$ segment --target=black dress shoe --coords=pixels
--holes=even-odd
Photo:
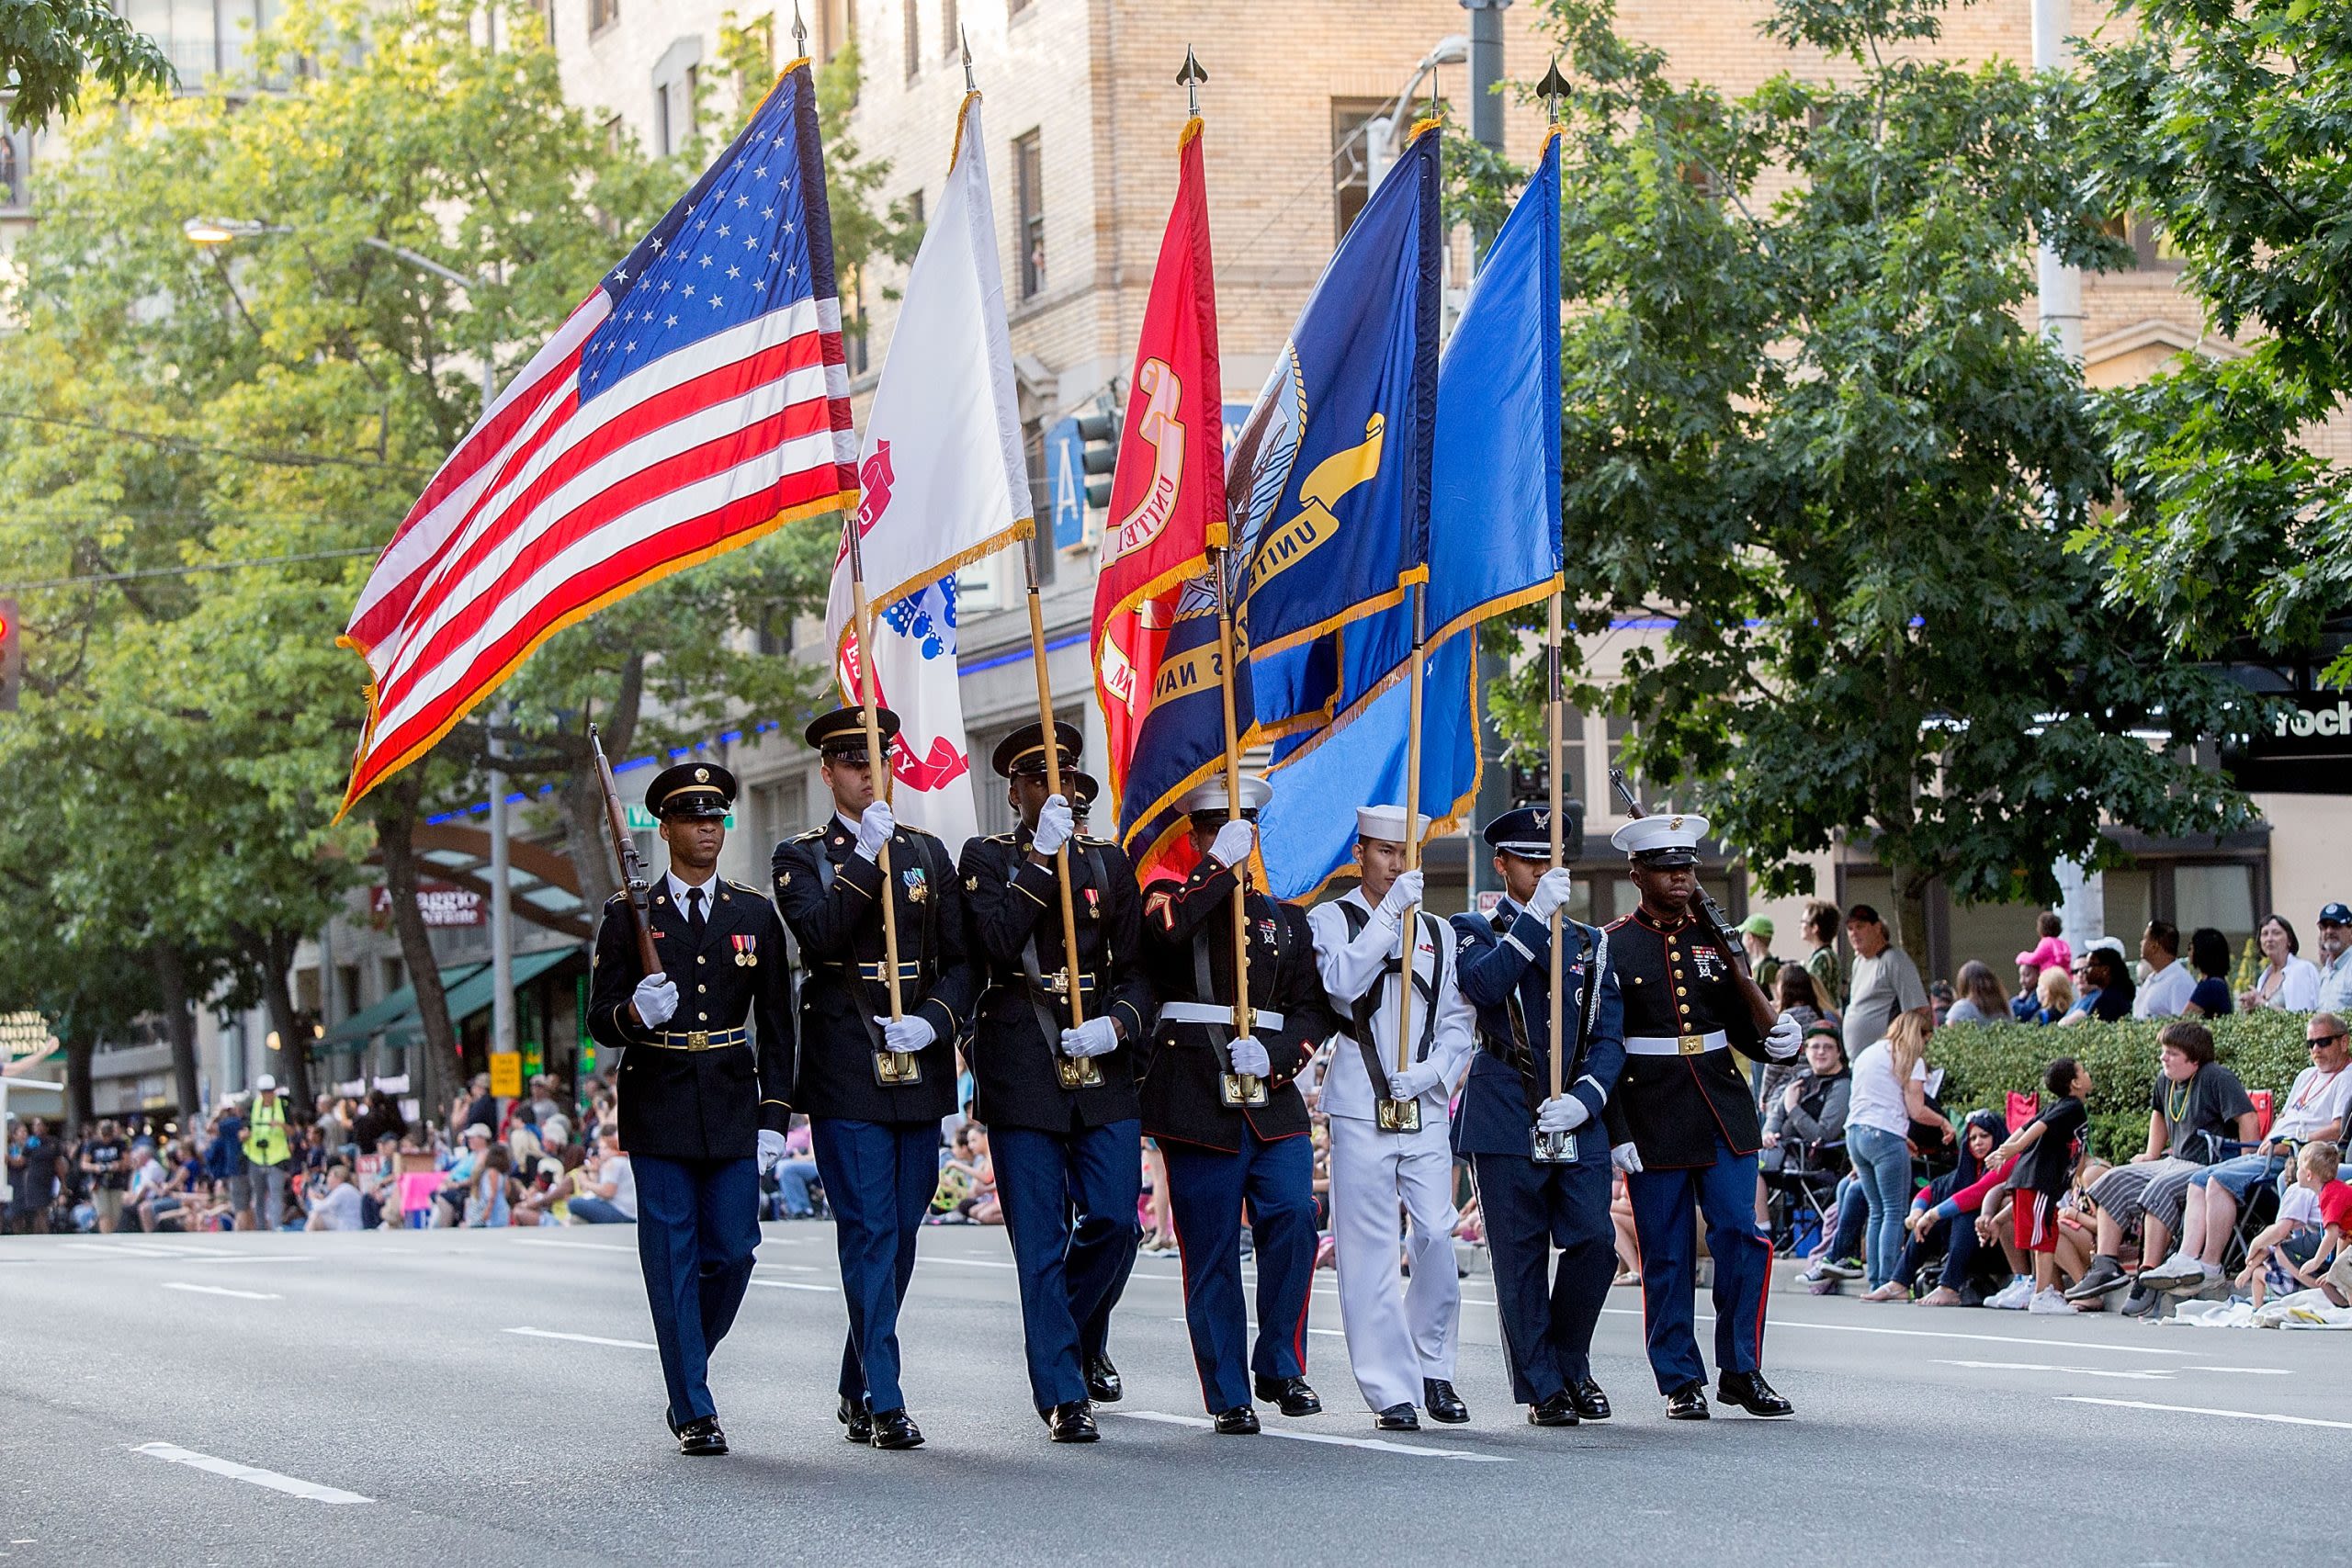
[[[713,1416],[697,1418],[676,1427],[680,1453],[690,1456],[719,1456],[729,1453],[728,1444],[717,1418]]]
[[[1123,1386],[1119,1372],[1106,1354],[1096,1354],[1086,1360],[1085,1380],[1090,1398],[1098,1403],[1116,1403],[1123,1397]]]
[[[1577,1413],[1583,1421],[1589,1423],[1609,1421],[1612,1413],[1609,1399],[1595,1381],[1588,1377],[1575,1384],[1567,1391]]]
[[[1723,1403],[1738,1405],[1753,1416],[1763,1417],[1784,1417],[1793,1415],[1793,1404],[1771,1388],[1759,1371],[1724,1372],[1719,1377],[1715,1396]]]
[[[910,1450],[922,1446],[923,1436],[902,1406],[892,1410],[874,1412],[871,1416],[871,1447],[881,1450]]]
[[[1386,1431],[1417,1431],[1420,1429],[1415,1407],[1411,1404],[1401,1403],[1377,1412],[1373,1418],[1376,1429]]]
[[[847,1441],[861,1445],[870,1445],[873,1431],[871,1416],[861,1402],[854,1405],[847,1396],[842,1396],[837,1408],[836,1419],[845,1427],[844,1436]]]
[[[1692,1382],[1668,1395],[1667,1417],[1677,1420],[1704,1420],[1710,1418],[1711,1413],[1706,1398],[1703,1380]]]
[[[1255,1394],[1259,1400],[1275,1404],[1283,1416],[1299,1417],[1320,1413],[1322,1408],[1319,1399],[1303,1377],[1270,1378],[1261,1376],[1254,1379]]]
[[[1468,1421],[1469,1414],[1466,1405],[1448,1381],[1441,1379],[1424,1379],[1424,1404],[1431,1419],[1445,1424],[1461,1424]]]
[[[1571,1391],[1564,1391],[1527,1408],[1529,1424],[1540,1427],[1567,1427],[1579,1425],[1580,1419]]]
[[[1242,1405],[1217,1413],[1215,1418],[1215,1430],[1219,1435],[1257,1435],[1261,1430],[1261,1424],[1254,1408],[1249,1405]]]
[[[1043,1414],[1050,1430],[1051,1440],[1059,1443],[1085,1443],[1098,1440],[1099,1429],[1085,1401],[1074,1401],[1058,1404]]]

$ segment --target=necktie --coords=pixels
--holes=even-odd
[[[705,893],[703,888],[698,886],[688,889],[688,925],[690,933],[699,941],[705,928],[705,918],[703,910]]]

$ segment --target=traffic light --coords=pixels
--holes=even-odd
[[[0,711],[15,711],[18,705],[18,693],[21,682],[22,662],[17,607],[14,599],[0,599]]]
[[[1120,409],[1107,398],[1098,402],[1094,411],[1078,417],[1078,428],[1081,442],[1087,505],[1094,511],[1107,511],[1110,504],[1121,428]]]

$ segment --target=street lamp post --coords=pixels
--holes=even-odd
[[[1418,64],[1416,72],[1388,108],[1367,123],[1365,130],[1367,175],[1367,192],[1376,189],[1396,160],[1398,120],[1409,114],[1412,98],[1420,87],[1442,65],[1464,63],[1471,58],[1470,39],[1456,33],[1442,38]]]
[[[502,750],[495,728],[506,716],[503,705],[493,716],[489,743],[492,850],[492,1054],[514,1054],[518,1048],[513,986],[512,901],[509,873],[508,779],[501,766]],[[243,238],[294,233],[293,227],[242,219],[190,218],[182,223],[183,235],[192,243],[208,247],[226,244]],[[359,235],[358,242],[470,293],[488,280],[468,276],[406,247],[372,235]],[[497,395],[494,367],[486,351],[481,370],[481,415],[486,419]]]

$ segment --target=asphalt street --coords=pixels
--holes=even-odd
[[[1330,1273],[1317,1275],[1307,1369],[1327,1413],[1295,1422],[1263,1410],[1267,1436],[1219,1438],[1208,1432],[1184,1337],[1176,1258],[1140,1258],[1113,1337],[1127,1391],[1092,1447],[1051,1446],[1027,1399],[1013,1278],[1001,1230],[931,1229],[902,1325],[910,1406],[930,1441],[918,1452],[879,1453],[842,1442],[831,1411],[844,1321],[828,1225],[769,1225],[752,1292],[711,1380],[734,1453],[718,1461],[678,1457],[662,1424],[662,1389],[629,1229],[0,1239],[0,1559],[10,1564],[446,1564],[1052,1562],[1984,1562],[2032,1560],[2129,1564],[2336,1561],[2344,1550],[2343,1455],[2352,1451],[2352,1335],[2204,1330],[1811,1298],[1776,1280],[1766,1370],[1799,1409],[1795,1420],[1668,1424],[1641,1353],[1638,1290],[1614,1292],[1595,1356],[1618,1418],[1570,1431],[1532,1429],[1508,1396],[1488,1282],[1466,1280],[1460,1386],[1473,1422],[1380,1441],[1348,1374]]]

